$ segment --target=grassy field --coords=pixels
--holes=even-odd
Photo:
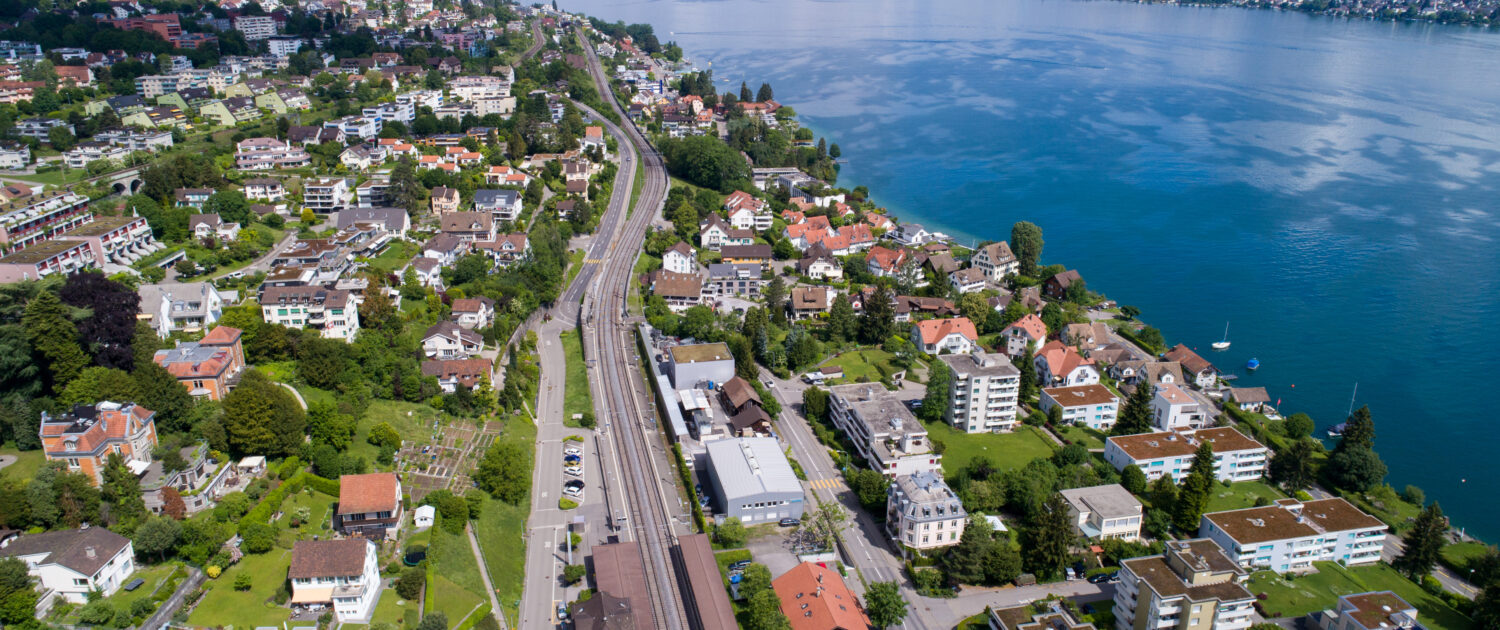
[[[645,169],[639,161],[636,161],[636,167],[633,173],[631,193],[629,204],[627,208],[627,217],[632,215],[635,206],[641,194],[645,181]],[[634,152],[634,148],[623,148],[626,150]]]
[[[473,523],[474,531],[483,553],[488,573],[497,593],[503,613],[511,626],[518,625],[518,610],[515,603],[522,597],[525,562],[525,544],[524,535],[528,508],[512,506],[497,500],[486,500],[482,517]]]
[[[979,456],[987,457],[997,470],[1003,471],[1022,467],[1034,459],[1050,457],[1054,451],[1053,441],[1037,432],[1034,427],[1024,426],[1011,433],[991,433],[963,434],[944,423],[926,423],[930,438],[945,445],[942,462],[945,474],[951,478],[967,466],[970,461]]]
[[[380,254],[369,261],[370,268],[387,273],[392,273],[397,269],[407,264],[420,250],[420,245],[407,241],[395,241]]]
[[[45,463],[45,456],[42,450],[18,451],[12,442],[0,448],[0,455],[17,457],[16,462],[0,470],[0,478],[7,478],[22,481],[29,481],[40,467]]]
[[[363,456],[373,465],[380,449],[368,441],[369,433],[373,427],[383,422],[389,423],[404,440],[425,443],[433,437],[431,425],[441,417],[437,411],[426,405],[396,401],[382,400],[373,400],[370,404],[365,418],[359,424],[349,449],[352,454]]]
[[[569,254],[569,260],[564,287],[570,286],[583,267],[583,263],[586,255],[586,251],[582,249],[578,249]]]
[[[269,377],[272,381],[285,383],[289,383],[296,375],[296,363],[293,361],[281,361],[258,364],[254,367]]]
[[[1218,483],[1214,484],[1206,511],[1212,512],[1253,507],[1257,499],[1263,497],[1270,501],[1285,498],[1284,494],[1262,481],[1235,482],[1230,488]]]
[[[444,613],[448,620],[450,628],[455,627],[477,606],[481,604],[483,599],[479,594],[473,593],[460,587],[440,574],[430,582],[428,597],[431,611]]]
[[[283,501],[281,508],[284,514],[276,523],[276,527],[284,529],[280,533],[280,540],[288,547],[297,540],[309,539],[315,535],[326,535],[332,523],[332,508],[337,498],[307,488]],[[298,508],[307,508],[309,520],[293,528],[291,522],[295,516]]]
[[[867,348],[856,351],[847,352],[826,361],[823,366],[837,366],[843,370],[844,377],[831,383],[877,382],[899,370],[891,363],[895,355],[878,348]]]
[[[301,394],[304,400],[309,406],[315,403],[325,403],[332,404],[336,402],[336,395],[331,391],[318,388],[305,384],[296,386],[297,391]]]
[[[1268,616],[1294,617],[1331,608],[1339,596],[1362,592],[1391,590],[1419,609],[1421,624],[1436,630],[1460,630],[1472,627],[1470,620],[1448,606],[1439,598],[1432,596],[1385,564],[1351,568],[1344,568],[1333,562],[1315,563],[1319,573],[1287,579],[1270,571],[1255,572],[1245,586],[1253,593],[1267,595],[1260,603]]]
[[[560,338],[566,361],[564,400],[564,420],[566,425],[573,427],[580,426],[574,419],[575,415],[584,413],[592,410],[590,391],[581,339],[577,331],[569,330],[561,333]]]
[[[402,601],[393,588],[383,589],[371,619],[372,625],[376,623],[386,623],[399,626],[410,615],[412,624],[406,627],[413,627],[421,614],[419,604],[415,601]]]
[[[219,578],[207,582],[204,587],[207,591],[188,619],[189,625],[214,627],[233,625],[237,627],[278,626],[289,618],[289,610],[269,602],[286,576],[291,558],[290,550],[276,548],[267,553],[247,555],[239,562],[225,570]],[[236,577],[243,573],[254,577],[252,588],[243,592],[234,590],[232,585]]]
[[[1105,446],[1105,439],[1108,434],[1086,427],[1069,425],[1063,427],[1058,431],[1062,437],[1071,442],[1080,443],[1092,450],[1102,450]]]
[[[1465,571],[1470,561],[1483,556],[1488,552],[1489,546],[1481,542],[1463,542],[1446,545],[1441,551],[1444,563],[1451,567]]]
[[[485,593],[477,562],[465,534],[451,534],[444,529],[434,526],[432,530],[431,542],[428,548],[428,557],[429,571],[453,583],[476,597]],[[461,611],[446,610],[451,621],[460,618],[468,612],[467,608]]]
[[[136,572],[131,576],[130,581],[139,578],[145,582],[134,591],[128,592],[122,589],[107,599],[118,610],[128,610],[135,601],[143,599],[149,599],[158,588],[165,588],[169,577],[182,566],[174,562],[153,566],[138,565]],[[188,572],[184,569],[181,574],[185,577]]]
[[[1420,506],[1401,500],[1395,491],[1388,486],[1380,486],[1365,494],[1341,492],[1341,496],[1368,513],[1390,526],[1393,532],[1400,534],[1405,532],[1421,510]]]

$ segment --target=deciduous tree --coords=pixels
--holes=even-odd
[[[89,315],[80,322],[78,330],[82,343],[91,351],[97,365],[121,369],[132,369],[135,358],[130,345],[135,335],[140,298],[136,292],[121,284],[108,279],[100,271],[71,274],[59,292],[59,297],[64,304],[89,311]]]
[[[31,345],[43,358],[51,378],[53,392],[61,392],[81,371],[88,363],[88,359],[78,342],[78,331],[68,316],[66,308],[56,294],[45,290],[40,292],[28,303],[22,321],[23,326]]]
[[[1311,486],[1315,479],[1314,457],[1318,447],[1309,440],[1303,439],[1295,442],[1289,447],[1278,451],[1272,458],[1269,465],[1269,471],[1272,478],[1289,492],[1304,490]]]
[[[1054,492],[1032,518],[1029,526],[1022,530],[1022,547],[1025,553],[1025,567],[1040,577],[1049,578],[1059,575],[1067,561],[1072,529],[1068,519],[1067,508],[1059,494]]]
[[[877,628],[885,628],[901,624],[908,612],[908,603],[901,593],[898,583],[893,581],[874,582],[867,588],[865,596],[866,609],[871,625]]]

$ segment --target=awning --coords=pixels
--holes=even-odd
[[[332,600],[332,593],[334,589],[332,586],[321,588],[309,588],[295,589],[290,603],[295,604],[322,603],[331,604]]]
[[[127,462],[127,466],[132,473],[136,475],[140,475],[144,473],[151,463],[137,460],[131,460]]]

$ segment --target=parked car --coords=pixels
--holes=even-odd
[[[1067,567],[1065,571],[1066,573],[1066,579],[1070,581],[1077,579],[1077,575],[1072,567]]]
[[[584,482],[576,479],[565,482],[563,490],[564,495],[577,498],[581,498],[584,490]]]
[[[565,468],[565,473],[570,475],[582,477],[585,470],[580,466],[570,466]]]
[[[582,461],[581,456],[575,455],[567,455],[564,459],[564,464],[567,466],[581,465]]]
[[[748,560],[743,560],[732,563],[728,568],[732,571],[741,571],[748,567],[752,562]]]
[[[582,452],[581,448],[575,447],[566,447],[563,452],[567,455],[572,455],[581,456]]]
[[[780,520],[778,524],[783,527],[794,527],[800,525],[800,520],[793,518],[785,518]]]
[[[1109,582],[1111,577],[1110,574],[1101,573],[1087,577],[1087,581],[1092,584],[1100,584]]]

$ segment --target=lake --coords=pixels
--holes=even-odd
[[[1500,445],[1484,396],[1500,315],[1500,223],[1495,215],[1500,166],[1500,32],[1449,26],[1344,20],[1276,11],[1057,0],[838,1],[752,0],[627,2],[572,0],[561,6],[611,20],[652,23],[661,41],[676,40],[699,66],[712,67],[723,91],[770,82],[778,101],[794,107],[806,124],[843,150],[842,185],[868,185],[873,198],[899,217],[968,240],[1007,238],[1012,222],[1029,219],[1044,228],[1044,261],[1076,267],[1093,290],[1136,307],[1173,342],[1187,343],[1247,386],[1265,385],[1286,412],[1307,411],[1323,429],[1342,420],[1357,381],[1358,403],[1371,406],[1391,485],[1417,484],[1474,534],[1500,540],[1500,506],[1485,498],[1500,492],[1500,480],[1484,462]],[[1233,347],[1220,354],[1208,350],[1228,321]],[[1262,369],[1248,376],[1242,366],[1254,356]]]

